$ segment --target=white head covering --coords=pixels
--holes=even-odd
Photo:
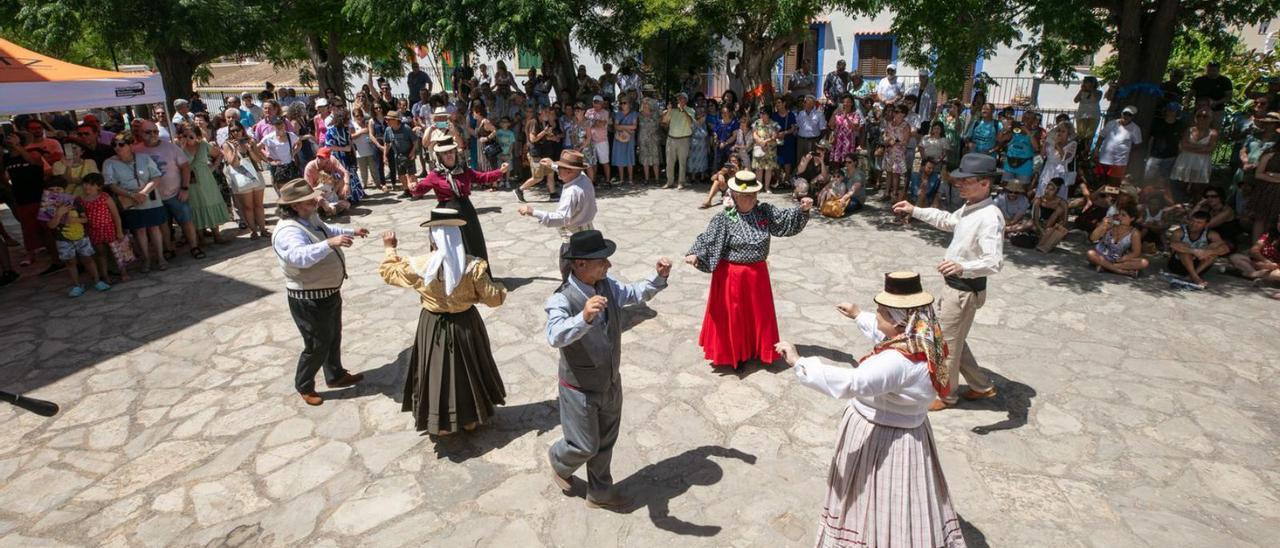
[[[454,226],[435,226],[430,228],[430,233],[432,240],[436,247],[436,251],[423,269],[417,273],[428,283],[443,267],[443,281],[445,285],[445,295],[451,295],[458,285],[466,268],[466,257],[460,230]]]

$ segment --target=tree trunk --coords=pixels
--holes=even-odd
[[[336,32],[328,31],[323,36],[316,32],[311,32],[306,35],[307,40],[308,52],[316,78],[318,88],[322,95],[329,89],[333,89],[337,94],[345,97],[347,85],[345,77],[344,65],[345,57],[339,46],[340,38]]]
[[[171,110],[175,99],[189,99],[193,92],[193,78],[196,68],[206,60],[197,55],[178,47],[161,48],[153,52],[156,68],[161,74],[164,87],[166,102],[165,107],[167,111]]]
[[[1172,50],[1180,9],[1179,0],[1160,0],[1154,12],[1147,13],[1141,0],[1125,0],[1119,15],[1119,31],[1116,43],[1119,73],[1118,82],[1112,85],[1121,87],[1137,84],[1159,84],[1163,82]],[[1141,181],[1145,173],[1144,169],[1152,123],[1164,105],[1163,98],[1150,93],[1131,91],[1126,97],[1114,97],[1109,106],[1109,117],[1117,116],[1124,106],[1133,105],[1139,110],[1133,121],[1143,130],[1144,144],[1132,151],[1128,172],[1134,174],[1135,179]]]
[[[769,103],[777,90],[773,89],[773,71],[779,57],[785,53],[788,48],[798,43],[802,36],[799,31],[783,38],[761,38],[762,34],[743,32],[738,37],[742,47],[742,77],[744,92],[744,101],[749,95],[752,100],[762,98]]]
[[[541,49],[543,75],[550,79],[558,101],[564,104],[569,104],[576,100],[578,91],[575,62],[570,40],[566,37],[553,39]]]

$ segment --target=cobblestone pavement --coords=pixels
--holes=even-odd
[[[0,406],[0,546],[86,545],[547,546],[799,546],[810,545],[843,404],[801,387],[785,367],[751,368],[743,375],[717,375],[702,359],[696,340],[710,277],[680,263],[651,307],[632,310],[623,339],[625,413],[613,471],[638,507],[619,514],[585,508],[582,499],[562,496],[549,481],[545,450],[559,436],[554,353],[543,341],[543,301],[556,285],[556,233],[518,215],[509,193],[477,194],[496,274],[513,290],[503,308],[483,311],[510,397],[494,423],[476,434],[435,441],[414,432],[398,401],[419,305],[413,293],[384,286],[375,274],[383,252],[376,239],[359,241],[349,254],[350,279],[345,288],[344,361],[369,379],[358,388],[332,392],[323,407],[309,408],[293,393],[290,381],[299,344],[268,244],[241,238],[200,262],[179,258],[171,269],[75,301],[65,298],[65,275],[27,279],[0,292],[0,386],[61,403],[64,411],[50,420]],[[971,546],[1273,546],[1280,521],[1276,361],[1280,307],[1246,285],[1223,278],[1205,293],[1171,292],[1157,275],[1135,281],[1093,273],[1078,255],[1010,250],[971,337],[979,362],[996,375],[999,398],[931,415],[947,479]],[[837,222],[816,218],[798,238],[775,239],[770,259],[781,332],[808,353],[849,362],[870,347],[831,305],[846,299],[868,305],[885,271],[908,268],[924,272],[928,290],[941,287],[934,267],[948,236],[920,226],[902,227],[874,209]],[[619,244],[613,275],[628,281],[648,274],[659,255],[679,259],[711,213],[696,209],[700,190],[615,189],[601,193],[599,227]],[[405,252],[425,253],[428,239],[418,227],[430,204],[382,198],[354,220],[375,230],[397,228]]]

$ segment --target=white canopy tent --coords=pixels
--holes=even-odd
[[[121,73],[79,66],[33,52],[0,38],[0,115],[10,115],[165,102],[165,94],[160,73]]]

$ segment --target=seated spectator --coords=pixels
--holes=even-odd
[[[1271,226],[1251,248],[1248,253],[1238,253],[1230,256],[1230,260],[1233,265],[1240,270],[1246,278],[1256,280],[1271,284],[1280,284],[1280,216],[1272,219]],[[1280,299],[1280,292],[1268,292],[1272,298]]]
[[[322,147],[317,153],[317,157],[306,165],[303,176],[310,186],[324,193],[324,202],[320,210],[326,215],[336,215],[350,208],[348,179],[349,175],[346,169],[341,162],[332,158],[332,153],[329,147]]]
[[[1132,225],[1137,217],[1138,209],[1133,201],[1117,206],[1117,212],[1097,225],[1089,239],[1096,242],[1095,247],[1086,252],[1087,259],[1100,273],[1104,270],[1123,275],[1135,277],[1150,264],[1143,256],[1142,233]]]
[[[1227,255],[1229,248],[1217,232],[1209,228],[1210,214],[1202,210],[1193,212],[1188,223],[1174,228],[1170,236],[1170,247],[1173,253],[1167,262],[1166,270],[1176,276],[1186,276],[1193,283],[1204,289],[1208,285],[1203,276],[1217,258]]]
[[[1025,224],[1027,214],[1030,209],[1030,202],[1026,194],[1026,185],[1020,181],[1009,181],[1004,190],[995,198],[995,203],[1004,215],[1006,236],[1025,229],[1029,226]]]
[[[860,209],[865,200],[864,184],[865,178],[865,167],[860,168],[858,164],[865,164],[865,158],[856,154],[848,154],[845,159],[845,168],[842,174],[839,170],[832,176],[831,181],[818,195],[817,201],[820,206],[820,212],[825,216],[835,218],[842,217]]]
[[[716,204],[721,203],[723,199],[725,190],[728,188],[728,182],[739,169],[736,158],[731,156],[729,160],[722,165],[721,169],[711,175],[711,186],[706,199],[699,207],[701,209],[707,209],[712,207]]]
[[[941,185],[941,172],[938,168],[938,160],[927,156],[922,158],[920,170],[912,174],[909,186],[909,197],[914,198],[916,207],[928,207],[937,208],[939,204],[939,189]]]
[[[1210,188],[1204,191],[1201,201],[1193,208],[1192,212],[1199,211],[1207,211],[1210,216],[1208,227],[1218,233],[1228,245],[1234,248],[1235,244],[1234,240],[1243,233],[1238,223],[1236,213],[1230,206],[1226,204],[1221,190],[1214,188]]]
[[[1059,187],[1066,182],[1056,177],[1047,182],[1042,195],[1034,201],[1025,229],[1010,236],[1011,244],[1027,248],[1034,247],[1044,253],[1050,252],[1069,233],[1066,225],[1067,203],[1058,192]]]
[[[1119,188],[1112,186],[1104,186],[1098,190],[1090,192],[1086,189],[1085,204],[1082,210],[1073,222],[1072,228],[1084,231],[1087,234],[1091,234],[1098,224],[1107,216],[1115,198],[1119,193]]]
[[[1143,232],[1145,244],[1160,249],[1164,249],[1164,234],[1168,229],[1175,212],[1179,211],[1181,206],[1177,204],[1171,205],[1167,203],[1163,192],[1156,190],[1148,194],[1144,202],[1139,209],[1139,219],[1134,225]],[[1148,248],[1147,252],[1155,252]]]
[[[823,143],[818,143],[814,149],[804,155],[799,161],[794,182],[793,196],[798,200],[805,197],[812,197],[823,185],[827,184],[830,176],[825,158],[828,146]]]

